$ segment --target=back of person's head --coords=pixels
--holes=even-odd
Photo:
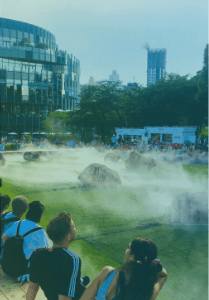
[[[42,215],[44,211],[44,206],[38,201],[34,201],[29,204],[29,209],[26,215],[26,219],[32,221],[36,223],[39,223],[41,219]]]
[[[0,195],[0,212],[3,212],[4,210],[4,209],[8,208],[9,205],[11,201],[11,198],[7,195]]]
[[[28,207],[28,202],[27,198],[21,195],[16,197],[15,197],[13,201],[12,202],[12,210],[13,214],[17,216],[21,216],[27,211]]]
[[[58,244],[62,243],[62,242],[71,231],[71,225],[72,221],[71,216],[69,213],[62,212],[56,217],[50,220],[50,221],[46,229],[46,231],[49,237],[53,242],[54,244]]]
[[[127,262],[119,269],[120,273],[120,292],[117,298],[119,300],[133,300],[137,299],[148,300],[150,299],[154,289],[154,285],[157,281],[156,273],[162,271],[162,265],[159,263],[153,262],[157,257],[157,248],[155,243],[151,239],[145,238],[135,238],[132,242],[130,246],[130,254],[134,256],[134,259]],[[126,283],[125,277],[125,273],[129,276],[130,280]]]

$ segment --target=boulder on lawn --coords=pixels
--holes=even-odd
[[[208,196],[206,192],[200,192],[194,193],[188,192],[178,195],[172,202],[171,220],[172,224],[174,222],[188,224],[208,224]]]
[[[104,156],[104,161],[108,161],[117,162],[120,158],[121,156],[119,152],[116,151],[114,152],[107,153],[105,157]]]
[[[24,159],[28,161],[35,161],[40,159],[40,153],[38,152],[25,152],[23,156]]]
[[[147,158],[134,151],[132,151],[129,156],[125,163],[126,168],[131,169],[137,169],[144,168],[144,167],[148,169],[154,168],[156,165],[156,164],[153,158]]]
[[[6,162],[6,161],[2,154],[0,152],[0,166],[4,166]]]
[[[90,165],[86,168],[84,170],[79,176],[78,178],[83,186],[88,187],[94,188],[107,187],[116,187],[119,185],[121,185],[121,181],[119,176],[117,172],[113,170],[112,170],[105,166],[100,164],[95,163]]]

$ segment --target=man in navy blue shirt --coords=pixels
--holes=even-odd
[[[34,300],[37,294],[39,287],[41,287],[48,300],[66,300],[79,299],[85,289],[85,288],[81,280],[81,259],[73,252],[68,249],[71,242],[75,239],[76,231],[75,226],[70,214],[62,212],[55,218],[51,220],[47,227],[46,231],[49,237],[53,242],[52,248],[48,249],[40,249],[33,253],[30,259],[30,280],[28,290],[26,296],[26,300]]]

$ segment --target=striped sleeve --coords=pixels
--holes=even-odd
[[[58,294],[70,297],[74,297],[76,292],[76,288],[77,288],[80,281],[81,266],[79,257],[74,253],[67,249],[63,248],[62,249],[69,255],[61,274],[60,283],[58,289]]]

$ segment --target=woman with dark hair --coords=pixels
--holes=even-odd
[[[129,246],[125,253],[125,262],[122,267],[115,269],[111,267],[105,267],[97,276],[88,287],[80,299],[81,300],[93,300],[96,296],[96,300],[154,300],[167,279],[167,272],[162,266],[159,259],[157,259],[157,248],[154,242],[147,238],[135,238]]]

